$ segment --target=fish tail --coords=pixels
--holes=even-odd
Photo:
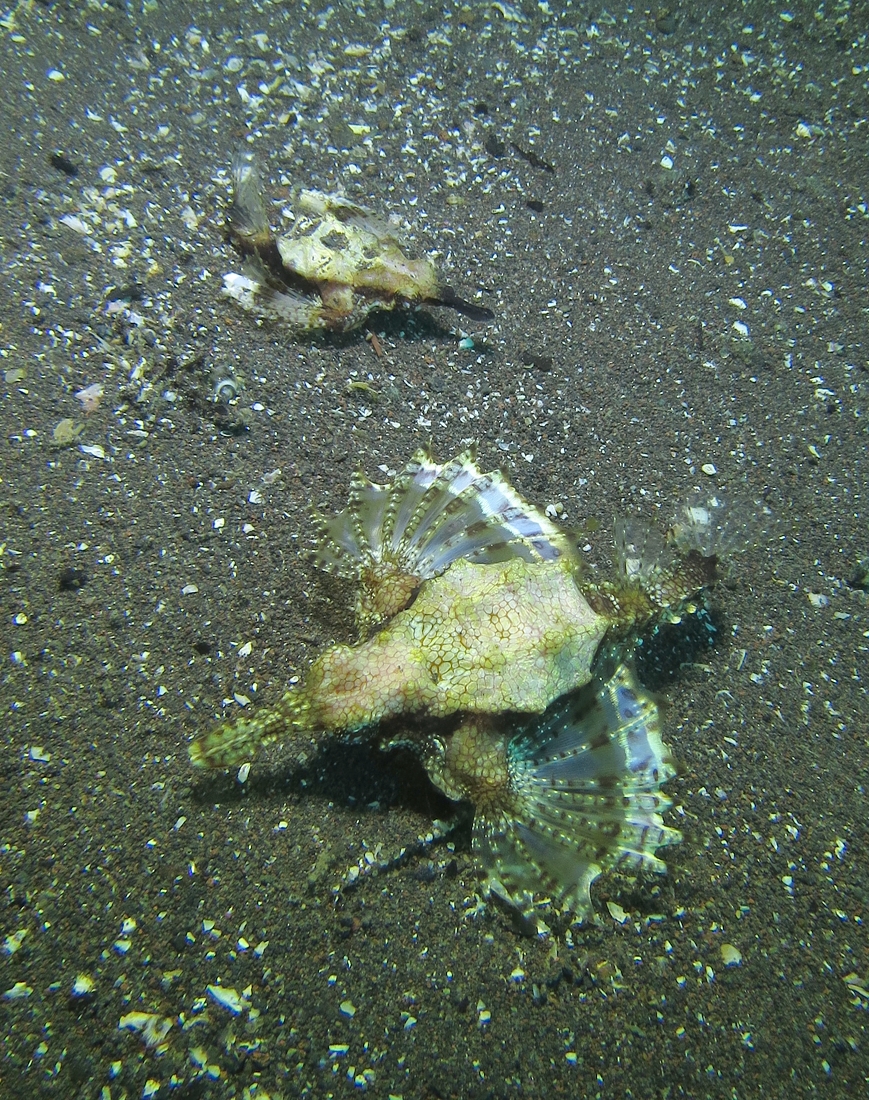
[[[196,766],[210,769],[233,768],[253,759],[262,748],[288,734],[305,728],[305,704],[299,692],[289,691],[275,707],[259,710],[253,714],[242,713],[239,717],[220,723],[196,737],[190,745],[189,750],[191,761]]]

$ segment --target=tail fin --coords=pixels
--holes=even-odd
[[[615,525],[614,535],[620,580],[613,582],[592,580],[581,574],[577,582],[584,597],[595,612],[605,617],[610,622],[610,641],[617,641],[640,633],[651,624],[677,622],[695,609],[695,601],[702,590],[713,584],[717,576],[717,558],[686,546],[684,554],[652,527],[639,520],[618,520]]]
[[[190,760],[196,766],[210,769],[233,768],[253,759],[263,746],[305,728],[301,720],[300,693],[290,690],[276,706],[249,715],[245,713],[233,720],[223,722],[198,735],[189,746]],[[306,741],[311,738],[306,734]]]
[[[655,855],[657,848],[678,842],[682,834],[665,826],[660,815],[671,803],[659,788],[675,772],[661,736],[659,708],[651,696],[642,690],[629,667],[620,666],[609,681],[596,683],[557,702],[544,714],[503,739],[471,723],[452,736],[476,742],[469,755],[466,746],[448,746],[445,760],[446,786],[454,797],[462,788],[461,777],[449,773],[450,758],[473,759],[477,796],[481,793],[478,776],[485,772],[493,780],[477,805],[473,840],[489,876],[490,888],[528,914],[537,895],[548,894],[552,900],[581,917],[591,911],[590,886],[601,873],[625,861],[661,872],[665,864]],[[487,767],[480,766],[487,745],[495,757]]]
[[[697,596],[719,579],[720,572],[735,555],[764,539],[774,523],[771,511],[764,504],[743,500],[735,504],[719,491],[696,494],[685,502],[671,525],[666,541],[655,535],[643,537],[640,533],[641,525],[624,523],[616,526],[616,540],[625,579],[636,581],[648,595],[656,609],[659,622],[677,622],[697,609]]]
[[[431,300],[433,304],[451,307],[458,312],[476,321],[486,321],[494,319],[495,314],[491,309],[462,299],[451,286],[441,285],[437,298]]]

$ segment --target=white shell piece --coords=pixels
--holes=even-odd
[[[172,1026],[173,1021],[166,1017],[161,1017],[156,1014],[136,1011],[124,1015],[120,1018],[118,1026],[119,1030],[128,1030],[138,1032],[148,1048],[159,1046],[165,1038]]]
[[[27,998],[32,994],[33,989],[25,983],[19,981],[3,993],[4,1000],[15,1000]]]
[[[95,981],[88,975],[83,973],[76,976],[71,989],[72,995],[78,997],[87,997],[95,990]]]
[[[234,1015],[239,1015],[248,1005],[241,995],[233,988],[214,985],[207,985],[206,990],[211,1000]]]

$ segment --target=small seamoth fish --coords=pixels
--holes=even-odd
[[[443,281],[430,258],[409,258],[393,225],[342,195],[302,189],[296,196],[293,225],[289,233],[274,234],[269,223],[261,177],[253,155],[246,149],[238,154],[233,164],[233,197],[227,227],[227,237],[246,262],[247,272],[224,275],[224,292],[250,311],[284,323],[299,333],[323,330],[347,331],[360,327],[372,311],[405,308],[417,303],[451,307],[477,321],[490,320],[493,311],[465,300]]]

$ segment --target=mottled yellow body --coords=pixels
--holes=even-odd
[[[593,658],[610,622],[592,611],[574,581],[575,563],[567,556],[548,562],[530,562],[517,558],[484,566],[459,560],[444,574],[423,584],[413,605],[395,616],[383,630],[361,645],[332,647],[314,663],[305,685],[298,694],[298,723],[312,729],[337,730],[357,729],[400,714],[423,714],[435,718],[457,713],[541,712],[555,698],[588,682]]]
[[[692,552],[672,562],[644,559],[618,583],[594,581],[580,575],[576,553],[563,533],[523,501],[499,474],[481,472],[468,451],[440,467],[420,450],[389,487],[376,486],[360,475],[354,479],[348,509],[323,524],[318,560],[322,568],[357,581],[357,622],[363,636],[382,625],[380,630],[358,644],[331,646],[314,662],[303,686],[287,692],[274,708],[234,719],[200,735],[190,748],[195,763],[211,767],[232,767],[252,758],[262,744],[290,736],[355,731],[403,715],[425,718],[542,713],[555,699],[588,683],[601,642],[625,639],[653,619],[678,619],[683,601],[710,581],[715,563]],[[632,547],[639,537],[633,530],[623,540]]]
[[[389,295],[399,295],[407,300],[421,300],[438,297],[439,285],[437,270],[429,258],[411,259],[404,253],[398,241],[394,227],[340,196],[302,190],[299,196],[297,221],[292,236],[280,236],[276,243],[285,267],[310,282],[333,284],[346,288],[360,288]]]

